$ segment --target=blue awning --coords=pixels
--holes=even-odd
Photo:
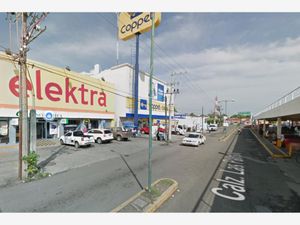
[[[152,115],[152,118],[155,119],[166,119],[170,118],[168,116],[156,115]],[[138,118],[149,118],[149,115],[147,114],[138,114]],[[134,116],[134,114],[132,113],[126,113],[126,118],[133,118]]]

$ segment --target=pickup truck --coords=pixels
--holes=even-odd
[[[81,146],[89,146],[93,143],[95,142],[94,137],[90,135],[83,135],[85,134],[81,131],[69,131],[64,135],[60,137],[60,141],[61,145],[67,144],[68,145],[73,145],[76,147],[74,148],[79,148]]]

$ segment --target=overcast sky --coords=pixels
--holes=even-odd
[[[215,95],[220,99],[234,99],[235,103],[228,103],[228,114],[244,111],[250,111],[254,113],[261,110],[266,106],[290,91],[299,86],[300,66],[300,13],[162,13],[161,25],[155,30],[155,56],[154,75],[169,82],[171,72],[187,72],[186,74],[175,76],[179,84],[180,94],[176,96],[176,108],[182,112],[189,112],[200,113],[203,105],[205,113],[211,112],[213,108]],[[50,13],[43,23],[48,29],[30,45],[29,58],[60,67],[69,66],[73,71],[82,72],[89,72],[95,64],[100,64],[102,71],[116,65],[117,22],[115,13]],[[149,72],[150,52],[150,32],[140,36],[140,69]],[[119,41],[119,63],[134,63],[135,39],[127,41]],[[0,13],[0,46],[9,47],[9,25],[6,19],[6,13]],[[12,24],[12,47],[16,51],[16,27]]]

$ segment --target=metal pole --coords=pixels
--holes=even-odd
[[[138,125],[138,101],[139,101],[138,97],[138,93],[139,77],[139,37],[140,33],[136,34],[136,53],[135,70],[135,78],[134,95],[134,125],[137,129]]]
[[[152,22],[151,37],[151,43],[150,62],[150,71],[149,90],[149,140],[148,159],[148,191],[151,192],[151,188],[152,172],[151,158],[152,154],[152,90],[153,70],[154,69],[153,62],[153,57],[154,39],[154,35],[155,25],[154,27],[155,14],[153,13],[151,13]]]
[[[203,111],[203,105],[202,107],[202,133],[204,133],[204,119],[203,116],[204,118]]]
[[[169,123],[168,138],[168,143],[170,142],[172,138],[171,136],[172,132],[171,117],[171,105],[172,101],[173,87],[173,74],[171,74],[171,81],[170,85],[171,83],[170,90],[171,88],[170,92],[169,107]]]
[[[170,129],[170,124],[167,123],[167,97],[165,93],[165,133],[169,131],[168,130]],[[168,138],[166,138],[167,144],[168,142]]]

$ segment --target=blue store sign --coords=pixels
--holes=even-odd
[[[140,99],[140,109],[143,110],[147,110],[147,100],[145,99]]]
[[[54,113],[52,112],[48,111],[44,113],[44,118],[46,121],[50,121],[54,120]]]

